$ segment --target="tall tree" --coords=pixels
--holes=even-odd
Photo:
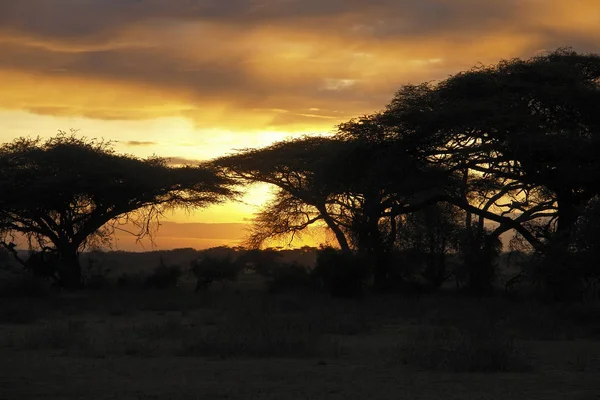
[[[388,126],[394,126],[402,137],[432,162],[444,163],[447,167],[474,173],[480,181],[487,180],[498,187],[483,195],[488,205],[477,210],[482,215],[495,209],[497,215],[502,216],[518,213],[521,222],[542,216],[555,218],[556,224],[555,240],[566,245],[579,211],[599,190],[600,162],[597,156],[600,146],[600,114],[596,111],[600,105],[600,56],[593,54],[579,54],[569,49],[559,49],[553,52],[526,60],[518,59],[502,61],[496,65],[478,67],[455,75],[439,83],[403,87],[389,106],[385,116]],[[500,229],[518,227],[514,222],[496,218],[502,225]],[[530,234],[527,239],[536,244],[536,239]]]
[[[342,250],[347,252],[351,248],[344,230],[343,221],[336,195],[337,188],[328,180],[323,179],[324,172],[330,167],[331,159],[339,150],[341,143],[333,138],[319,137],[305,137],[279,142],[264,148],[243,150],[233,155],[219,158],[213,161],[215,168],[221,168],[226,176],[234,179],[243,184],[266,183],[277,187],[279,191],[272,202],[266,205],[256,218],[253,232],[250,237],[250,242],[256,246],[262,244],[266,239],[283,237],[296,234],[314,223],[322,222],[333,232]]]
[[[166,159],[154,157],[146,159],[116,153],[110,142],[90,140],[63,133],[49,140],[21,138],[0,147],[0,226],[4,236],[4,245],[10,248],[11,235],[17,234],[25,235],[30,245],[50,252],[59,260],[56,278],[64,287],[75,288],[81,284],[81,270],[78,256],[91,242],[109,240],[114,231],[125,223],[133,224],[139,231],[133,233],[140,237],[150,234],[164,211],[176,207],[199,207],[222,201],[235,193],[229,187],[230,182],[206,166],[176,168],[168,166]]]

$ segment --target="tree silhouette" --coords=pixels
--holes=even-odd
[[[287,237],[297,234],[307,227],[319,221],[323,222],[334,233],[339,245],[343,251],[350,251],[350,246],[344,230],[335,188],[330,181],[322,179],[324,172],[329,168],[331,158],[339,149],[341,142],[325,137],[304,137],[297,139],[282,141],[261,149],[249,149],[243,150],[234,155],[219,158],[213,161],[214,166],[222,169],[226,176],[235,179],[242,184],[265,183],[273,185],[279,189],[274,200],[265,206],[256,218],[253,231],[248,242],[254,247],[259,247],[266,239]]]
[[[155,157],[143,160],[129,155],[116,154],[111,143],[62,134],[48,140],[21,138],[0,147],[0,191],[3,195],[0,199],[0,219],[5,245],[10,248],[11,235],[18,233],[25,235],[31,246],[56,255],[60,262],[56,272],[60,284],[69,288],[76,288],[82,283],[78,254],[90,244],[109,241],[116,229],[124,229],[123,224],[130,223],[138,229],[134,234],[140,238],[151,234],[161,214],[166,210],[176,207],[199,207],[221,201],[234,194],[229,187],[229,181],[219,176],[207,166],[173,168],[167,165],[167,160]]]
[[[566,260],[561,254],[566,254],[574,224],[583,207],[597,194],[600,165],[598,161],[599,139],[595,133],[599,128],[600,116],[596,111],[600,103],[600,57],[592,54],[578,54],[568,49],[559,49],[553,52],[526,60],[517,59],[504,61],[492,66],[480,66],[458,74],[438,83],[403,86],[384,111],[355,121],[345,126],[344,134],[349,137],[385,142],[395,147],[398,155],[410,154],[412,158],[434,165],[463,180],[438,196],[438,200],[454,204],[467,212],[465,221],[466,237],[464,248],[471,247],[473,257],[467,258],[478,264],[492,254],[500,235],[513,228],[536,249],[546,253],[549,260]],[[549,221],[555,230],[551,238],[539,236],[539,221]],[[485,233],[484,220],[496,221],[499,225],[493,231]],[[489,277],[493,276],[490,264],[488,274],[473,267],[471,271]],[[391,167],[397,161],[392,157],[385,157]]]
[[[397,242],[401,237],[399,217],[422,210],[442,200],[456,185],[457,176],[451,172],[426,162],[418,157],[400,141],[389,134],[378,115],[372,115],[348,122],[339,126],[337,137],[346,143],[345,152],[338,154],[337,163],[330,168],[330,179],[338,182],[338,192],[348,199],[348,214],[352,219],[349,231],[357,250],[363,254],[363,258],[371,261],[376,286],[386,286],[390,272],[391,254],[398,246]]]
[[[564,247],[581,208],[598,192],[600,138],[596,133],[600,125],[600,116],[597,111],[600,101],[600,56],[591,54],[579,54],[569,49],[559,49],[553,52],[526,60],[516,59],[504,61],[492,66],[481,66],[453,76],[435,85],[408,86],[400,90],[386,111],[389,122],[411,138],[406,143],[419,143],[416,147],[432,161],[443,162],[449,168],[468,170],[477,174],[480,180],[495,181],[496,188],[483,196],[506,215],[512,212],[521,214],[520,222],[541,216],[554,218],[556,225],[555,245]],[[535,246],[536,239],[522,231]],[[500,229],[509,227],[509,222]]]
[[[449,254],[459,253],[465,232],[464,225],[465,213],[457,207],[444,203],[438,203],[412,213],[404,215],[400,220],[398,247],[404,256],[402,260],[413,265],[408,266],[413,269],[419,269],[424,279],[435,288],[439,288],[443,283],[449,279],[453,271],[449,269],[447,261]]]

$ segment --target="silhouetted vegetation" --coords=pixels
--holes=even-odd
[[[109,244],[113,233],[119,229],[138,229],[132,233],[140,237],[151,235],[160,215],[165,211],[177,207],[199,207],[218,202],[234,193],[227,187],[228,181],[206,166],[173,168],[167,165],[167,160],[155,157],[143,160],[132,156],[116,154],[110,142],[91,140],[62,133],[48,140],[20,138],[0,147],[0,190],[3,194],[0,200],[0,230],[5,248],[14,252],[14,234],[24,235],[30,247],[38,250],[23,265],[38,275],[49,277],[62,286],[71,289],[81,287],[82,277],[79,253],[89,247]]]
[[[191,269],[193,274],[197,280],[195,291],[208,289],[214,282],[236,281],[238,275],[241,271],[243,267],[240,263],[233,260],[230,256],[221,258],[208,255],[206,255],[199,259],[191,262]]]
[[[213,161],[213,165],[243,185],[262,181],[278,188],[275,198],[258,213],[248,244],[257,248],[272,239],[292,239],[314,224],[329,228],[343,254],[326,256],[331,271],[324,275],[348,280],[338,269],[369,282],[373,290],[388,291],[391,285],[408,288],[426,283],[431,288],[441,288],[452,278],[458,288],[477,295],[491,294],[499,284],[498,258],[502,250],[501,235],[512,231],[523,250],[535,255],[520,273],[555,300],[597,297],[598,270],[591,239],[597,230],[591,219],[599,189],[598,163],[600,119],[596,110],[600,103],[600,55],[579,54],[569,49],[560,49],[525,60],[515,59],[458,73],[442,81],[403,86],[384,110],[341,124],[333,137],[306,137],[285,141],[260,149],[248,149]],[[352,268],[357,263],[366,269],[364,277]],[[323,257],[318,267],[323,270]]]
[[[515,59],[458,73],[442,81],[403,86],[383,111],[341,124],[333,137],[306,137],[280,142],[261,149],[247,149],[197,167],[170,168],[162,158],[141,159],[115,153],[110,143],[63,134],[48,140],[19,138],[0,149],[1,190],[0,219],[4,247],[35,277],[53,280],[58,287],[109,288],[108,269],[90,264],[88,272],[82,271],[78,254],[86,248],[108,244],[114,231],[127,223],[138,228],[137,237],[149,235],[162,212],[172,207],[199,207],[234,196],[231,184],[269,183],[278,189],[275,198],[257,214],[247,242],[251,249],[232,258],[205,255],[192,263],[197,290],[206,289],[215,282],[234,281],[242,271],[251,270],[266,278],[272,291],[318,287],[335,296],[358,297],[369,291],[438,291],[452,281],[456,288],[480,295],[492,293],[499,284],[497,261],[503,247],[499,236],[511,230],[523,250],[531,255],[504,284],[513,288],[517,281],[526,281],[552,299],[576,300],[597,298],[600,273],[597,267],[600,252],[593,238],[598,230],[598,127],[600,57],[594,54],[579,54],[566,48],[525,60]],[[276,252],[256,250],[272,239],[292,239],[314,224],[328,228],[341,250],[321,249],[314,266],[280,262]],[[137,286],[142,278],[149,287],[173,286],[179,280],[175,268],[162,265],[149,278],[121,274],[117,286]],[[25,236],[32,251],[27,258],[20,257],[12,241],[16,233]]]
[[[180,266],[176,265],[166,265],[161,257],[160,263],[149,276],[146,277],[145,282],[145,287],[156,289],[163,289],[175,287],[178,285],[181,276],[183,272]]]
[[[335,297],[346,297],[351,298],[364,296],[370,273],[368,266],[364,259],[354,254],[330,248],[324,248],[319,250],[317,257],[317,262],[314,270],[313,275],[319,282],[325,291]]]

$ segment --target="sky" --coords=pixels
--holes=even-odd
[[[502,59],[531,56],[567,45],[580,52],[600,52],[600,3],[596,0],[141,0],[0,0],[0,141],[6,142],[20,136],[53,136],[60,130],[77,129],[83,136],[116,140],[116,150],[144,157],[154,154],[180,161],[205,160],[245,148],[260,147],[287,137],[331,133],[339,123],[382,109],[403,84],[439,80],[480,63],[493,64]],[[206,247],[225,244],[236,245],[243,238],[245,225],[270,193],[269,187],[254,187],[242,202],[213,206],[190,214],[178,213],[167,216],[155,240],[155,248]],[[119,237],[120,249],[143,251],[153,247],[150,243],[136,244],[131,238]]]

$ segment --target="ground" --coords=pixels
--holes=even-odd
[[[0,299],[0,399],[416,399],[600,399],[600,317],[598,305],[546,305],[536,301],[499,298],[476,300],[451,294],[410,298],[395,295],[369,296],[361,300],[332,299],[322,294],[304,293],[267,294],[251,277],[244,277],[239,286],[215,287],[206,293],[192,294],[193,284],[170,290],[117,290],[55,295],[36,299]]]

